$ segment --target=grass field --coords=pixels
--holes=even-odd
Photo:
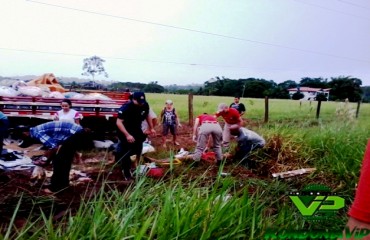
[[[297,121],[302,121],[315,120],[316,118],[317,102],[303,101],[302,102],[293,100],[269,99],[269,119],[273,121],[282,121],[286,120]],[[188,119],[188,95],[160,94],[147,94],[147,98],[154,111],[159,114],[166,100],[170,99],[174,101],[174,106],[177,110],[181,118],[187,121]],[[234,101],[232,97],[204,96],[194,96],[193,97],[194,117],[204,112],[211,113],[215,113],[219,103],[225,103],[230,104]],[[244,103],[247,109],[245,117],[257,121],[263,121],[265,114],[265,99],[248,99],[241,99],[241,102]],[[320,114],[320,119],[324,121],[337,121],[348,116],[336,115],[336,110],[338,109],[342,110],[342,114],[346,110],[341,106],[346,105],[342,102],[322,102]],[[361,104],[359,111],[359,121],[364,121],[370,117],[370,104]],[[355,116],[357,105],[357,103],[348,103],[347,108],[352,110],[352,111]]]
[[[43,215],[36,219],[32,219],[21,229],[16,230],[12,227],[2,228],[0,239],[263,239],[266,229],[321,231],[339,231],[344,228],[347,218],[346,213],[353,199],[362,159],[369,134],[370,126],[368,119],[370,117],[369,104],[361,104],[358,120],[352,117],[357,105],[351,102],[347,107],[338,102],[323,102],[319,119],[316,119],[316,102],[303,102],[288,100],[270,100],[270,122],[263,125],[264,113],[264,99],[241,99],[247,109],[246,118],[250,119],[250,127],[263,135],[267,142],[266,147],[254,153],[252,157],[258,164],[251,177],[243,177],[239,174],[222,177],[219,173],[215,179],[208,176],[210,169],[206,168],[195,177],[188,174],[192,170],[186,167],[175,170],[166,181],[159,181],[143,177],[122,192],[107,184],[105,188],[94,195],[87,194],[78,211],[67,215],[57,222],[53,221],[53,216]],[[318,221],[304,219],[290,199],[288,192],[301,189],[312,184],[329,186],[332,192],[345,199],[345,206],[329,219]],[[167,99],[172,99],[183,123],[188,121],[188,95],[147,94],[147,100],[158,115]],[[214,97],[194,96],[194,117],[204,112],[215,113],[218,104],[222,102],[229,103],[233,102],[233,97]],[[302,167],[313,167],[318,168],[314,173],[285,179],[276,179],[271,177],[271,172],[298,169]],[[32,201],[45,201],[45,199],[36,198]],[[24,201],[20,198],[19,205]],[[222,166],[218,173],[223,171]],[[18,213],[15,209],[14,216]]]

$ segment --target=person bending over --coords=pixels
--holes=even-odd
[[[225,123],[223,130],[223,146],[228,149],[230,142],[230,128],[233,127],[238,127],[242,126],[243,122],[238,111],[237,110],[233,108],[229,108],[225,103],[220,103],[218,107],[218,110],[216,114],[216,118],[220,116],[224,119]]]
[[[69,174],[76,150],[88,149],[93,147],[93,143],[88,130],[83,128],[75,123],[59,121],[53,121],[51,122],[44,123],[35,127],[31,127],[29,130],[24,132],[24,139],[21,147],[28,147],[33,144],[36,140],[41,142],[48,149],[44,155],[50,160],[52,159],[53,169],[53,173],[50,186],[44,190],[46,193],[57,192],[69,186]]]
[[[234,158],[240,160],[242,164],[246,165],[246,166],[250,167],[251,163],[249,159],[248,158],[251,152],[252,151],[256,149],[264,147],[265,143],[266,143],[264,138],[255,132],[243,127],[242,127],[235,126],[230,129],[232,135],[236,136],[237,138],[237,146],[235,150],[235,154]]]
[[[213,141],[213,150],[216,155],[216,159],[218,164],[222,162],[222,150],[221,146],[222,142],[222,129],[218,122],[216,118],[206,113],[202,113],[204,114],[198,116],[195,120],[193,131],[193,139],[196,143],[196,148],[194,153],[192,157],[194,161],[199,162],[202,154],[206,148],[209,141],[209,137],[211,136]]]

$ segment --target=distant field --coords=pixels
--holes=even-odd
[[[301,106],[299,101],[293,100],[271,99],[269,101],[269,119],[273,121],[282,120],[316,120],[316,111],[318,102],[314,101],[302,101]],[[152,94],[148,93],[147,97],[149,104],[158,115],[164,106],[165,99],[170,99],[174,101],[174,105],[180,116],[182,121],[188,121],[188,95],[162,94]],[[229,104],[233,103],[233,97],[203,96],[198,96],[194,95],[193,99],[194,117],[204,112],[211,113],[215,113],[218,104],[223,102]],[[257,121],[264,121],[265,107],[265,99],[242,98],[241,102],[245,104],[247,111],[245,117]],[[345,113],[346,109],[343,107],[344,103],[342,102],[322,102],[320,114],[320,119],[327,121],[334,121],[341,117],[336,114],[337,109],[341,109],[343,114],[350,115]],[[370,116],[370,104],[361,104],[359,114],[359,119],[361,122],[367,120]],[[355,113],[357,107],[357,103],[348,103],[347,109]]]

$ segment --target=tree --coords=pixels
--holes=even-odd
[[[154,81],[149,83],[144,87],[143,91],[151,93],[163,93],[165,90],[163,86],[159,85],[157,81]]]
[[[270,98],[285,99],[290,99],[289,90],[288,92],[287,88],[283,88],[282,86],[278,86],[269,90],[268,89],[267,96],[269,96]]]
[[[82,70],[85,71],[81,74],[87,76],[91,75],[94,82],[95,75],[105,74],[103,75],[106,77],[108,77],[108,75],[104,68],[103,63],[105,60],[97,56],[93,56],[89,58],[85,58],[83,61],[83,65]]]
[[[295,100],[299,100],[303,98],[304,98],[304,94],[302,94],[302,93],[298,91],[299,92],[295,92],[292,96],[292,99]]]
[[[319,78],[313,78],[305,77],[301,79],[300,84],[301,87],[321,88],[328,88],[328,84],[327,79]]]
[[[330,89],[331,87],[330,94],[330,98],[333,100],[343,100],[347,98],[350,100],[348,101],[354,102],[359,101],[361,98],[362,90],[360,86],[362,85],[362,81],[360,79],[351,77],[350,76],[344,77],[345,76],[341,76],[336,78],[330,78],[332,79],[329,83]]]
[[[318,93],[316,96],[315,100],[320,101],[327,101],[328,100],[324,93]]]
[[[280,87],[284,89],[296,88],[298,85],[295,81],[291,80],[287,80],[283,82],[278,84],[278,87]]]
[[[245,86],[243,92],[244,90],[244,96],[242,97],[260,98],[264,98],[265,96],[269,96],[269,94],[272,89],[276,88],[277,84],[276,83],[272,81],[268,81],[264,79],[261,79],[250,78],[246,79],[243,79]]]
[[[369,103],[370,101],[370,87],[368,86],[364,87],[361,88],[363,92],[363,97],[362,95],[363,102]]]

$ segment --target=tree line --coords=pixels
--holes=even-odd
[[[271,98],[287,99],[291,98],[288,89],[293,88],[297,88],[297,93],[292,96],[293,99],[299,99],[304,97],[300,92],[300,87],[307,87],[325,89],[330,89],[329,94],[329,99],[334,101],[347,99],[352,102],[356,102],[362,100],[368,102],[370,97],[369,89],[365,89],[365,95],[361,88],[362,82],[360,79],[349,76],[342,76],[338,77],[333,77],[329,80],[325,78],[313,78],[305,77],[301,79],[299,83],[292,80],[288,80],[278,84],[271,80],[267,80],[258,78],[236,79],[223,78],[217,77],[205,82],[203,87],[201,87],[195,91],[193,88],[180,89],[173,85],[166,88],[158,84],[157,80],[146,84],[140,83],[122,82],[114,83],[106,87],[110,90],[121,91],[143,91],[151,93],[158,93],[169,92],[183,94],[193,92],[198,95],[217,96],[233,96],[253,98],[263,98],[267,96]],[[103,74],[108,77],[103,65],[104,60],[97,56],[83,59],[83,71],[82,75],[91,75],[94,81],[95,75]],[[324,95],[319,95],[317,99],[327,100]]]
[[[286,99],[292,98],[290,97],[288,89],[295,88],[299,91],[300,87],[307,87],[325,89],[330,89],[330,100],[334,101],[347,99],[352,102],[362,100],[369,103],[370,97],[370,88],[361,88],[362,82],[360,79],[348,76],[332,77],[330,80],[322,78],[315,78],[303,77],[299,83],[292,80],[288,80],[278,84],[272,80],[268,80],[257,78],[235,79],[216,77],[205,82],[202,86],[197,89],[186,87],[186,89],[182,89],[177,87],[175,91],[173,87],[167,88],[160,85],[155,81],[147,84],[141,83],[122,82],[114,83],[108,86],[108,89],[113,90],[123,90],[128,88],[132,91],[143,91],[153,93],[170,93],[185,94],[192,92],[197,95],[216,96],[237,96],[247,98],[263,98],[267,95],[269,98]]]
[[[288,80],[278,84],[271,80],[252,78],[233,80],[235,79],[221,78],[217,77],[209,81],[206,81],[203,88],[199,89],[197,93],[203,95],[231,96],[236,95],[241,97],[258,98],[262,98],[266,96],[270,98],[275,98],[286,99],[290,98],[288,89],[296,87],[298,92],[301,87],[307,87],[325,89],[330,89],[330,100],[342,100],[347,98],[352,102],[361,100],[363,91],[361,88],[362,82],[360,79],[348,76],[332,77],[330,80],[322,78],[313,78],[305,77],[298,83],[292,80]]]

